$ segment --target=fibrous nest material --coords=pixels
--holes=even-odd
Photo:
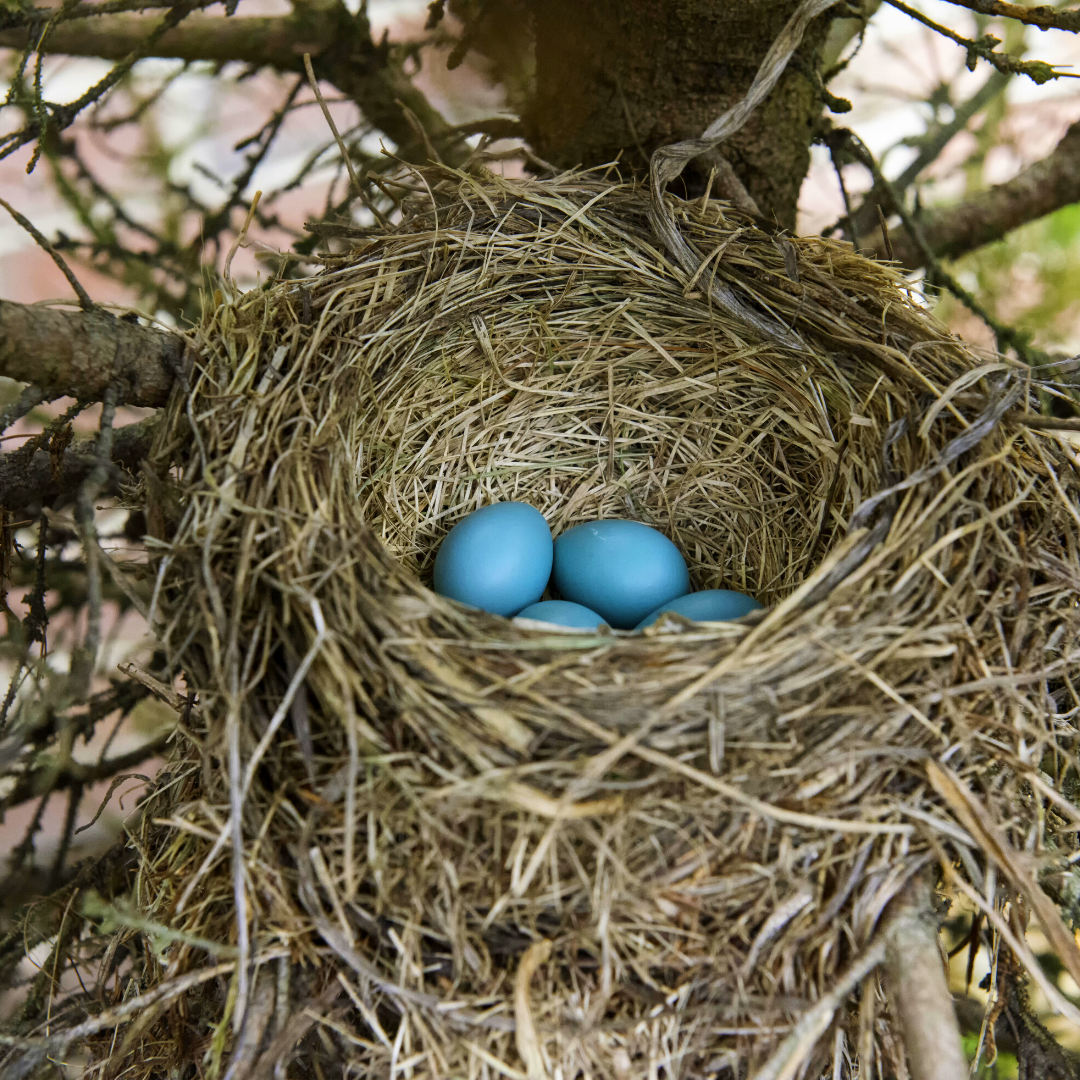
[[[1077,833],[1076,673],[1080,652],[1080,462],[1064,438],[1022,424],[1034,396],[1031,370],[973,353],[926,314],[897,271],[825,239],[775,236],[721,202],[667,200],[682,235],[706,260],[694,279],[672,265],[651,235],[642,190],[595,174],[522,182],[432,169],[404,180],[404,224],[358,240],[311,280],[279,282],[222,302],[198,332],[197,360],[160,436],[149,518],[161,536],[157,606],[164,646],[199,695],[141,824],[136,892],[140,918],[169,928],[146,961],[142,990],[221,963],[221,975],[165,1000],[117,1040],[102,1030],[91,1048],[127,1076],[254,1075],[382,1077],[676,1077],[751,1071],[866,947],[891,897],[929,866],[981,899],[989,881],[1064,896]],[[556,533],[597,516],[634,517],[666,532],[687,555],[694,587],[747,591],[767,608],[735,623],[694,625],[673,618],[642,634],[555,632],[464,609],[429,590],[438,540],[471,509],[509,498],[538,506]],[[888,1009],[871,975],[804,1064],[807,1076],[898,1060]],[[803,342],[801,350],[764,341],[711,301],[720,282]]]

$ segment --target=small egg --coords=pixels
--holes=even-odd
[[[452,528],[440,546],[434,563],[434,588],[436,592],[467,605],[508,618],[538,600],[549,582],[553,559],[553,543],[549,527],[541,512],[520,501],[491,504],[469,514]]]
[[[637,624],[634,629],[640,630],[656,621],[666,612],[674,612],[694,622],[731,621],[763,607],[760,603],[748,596],[733,591],[720,589],[694,592],[663,603]]]
[[[637,521],[618,519],[607,519],[582,524],[570,529],[556,540],[554,551],[554,583],[562,597],[596,611],[610,625],[619,629],[631,629],[646,614],[659,605],[689,592],[690,583],[686,562],[674,543],[657,530]]]
[[[530,619],[566,627],[594,630],[604,622],[601,616],[583,605],[567,601],[557,600],[550,600],[533,604],[518,613],[517,617]]]

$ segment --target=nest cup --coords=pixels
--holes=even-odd
[[[1075,780],[1078,536],[1076,451],[1060,437],[1015,423],[1030,394],[1030,371],[970,352],[912,301],[898,272],[821,238],[777,238],[719,202],[669,202],[682,234],[707,261],[694,280],[672,266],[651,236],[641,190],[589,174],[525,183],[435,169],[405,178],[405,223],[390,234],[364,237],[311,280],[275,284],[221,304],[198,333],[198,361],[159,438],[159,460],[191,447],[179,473],[152,485],[150,523],[172,519],[175,538],[159,563],[165,644],[200,694],[163,785],[172,809],[143,816],[139,897],[176,935],[149,978],[173,977],[205,963],[194,938],[239,949],[229,989],[184,997],[185,1023],[220,1025],[204,1060],[265,1072],[285,1053],[298,1076],[348,1065],[349,1076],[703,1076],[756,1068],[871,939],[888,901],[928,865],[985,893],[986,847],[940,781],[947,774],[1015,850],[1031,853],[1047,890],[1065,890],[1077,816],[1063,794]],[[746,591],[767,608],[735,623],[696,625],[675,619],[638,634],[545,631],[463,608],[429,590],[437,543],[464,514],[500,499],[531,502],[558,533],[589,519],[626,516],[660,528],[686,554],[694,587]],[[858,1002],[843,1007],[803,1067],[849,1073],[858,1050],[899,1072],[897,1040],[871,975]],[[803,352],[763,341],[712,302],[719,281],[803,339]],[[160,1059],[185,1055],[165,1014],[138,1036]],[[143,1076],[151,1059],[134,1042],[122,1050]]]

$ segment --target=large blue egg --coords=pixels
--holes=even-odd
[[[517,617],[530,619],[555,624],[560,626],[593,630],[600,626],[604,621],[600,615],[586,607],[576,603],[560,600],[549,600],[533,604],[518,613]]]
[[[434,565],[434,588],[437,593],[488,612],[509,617],[538,600],[549,582],[553,559],[553,544],[549,526],[540,512],[526,503],[505,502],[487,506],[471,513],[453,527],[441,544]]]
[[[562,597],[596,611],[610,625],[619,629],[632,629],[646,614],[665,602],[685,594],[691,589],[687,566],[677,547],[660,532],[639,522],[619,519],[608,519],[579,525],[562,534],[555,543],[554,582]]]
[[[734,620],[756,610],[760,610],[762,605],[749,596],[728,590],[704,590],[699,592],[691,593],[663,603],[638,623],[635,629],[641,629],[655,622],[665,613],[674,612],[694,622],[710,622]]]

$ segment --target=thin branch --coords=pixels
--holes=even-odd
[[[938,924],[932,908],[930,889],[921,878],[915,878],[892,903],[889,921],[885,934],[886,951],[885,966],[886,981],[902,1028],[904,1049],[913,1080],[968,1080],[968,1070],[938,940]]]
[[[333,44],[337,30],[336,22],[319,9],[316,18],[302,21],[297,16],[229,18],[203,15],[191,16],[181,27],[163,29],[146,55],[190,61],[204,60],[219,63],[234,61],[269,66],[282,70],[297,71],[300,60],[294,50],[300,30],[313,53],[321,53]],[[48,44],[51,52],[119,61],[146,46],[154,31],[162,29],[165,21],[159,16],[117,15],[70,20],[56,26]],[[29,43],[27,28],[0,30],[0,46],[23,48]]]
[[[70,758],[58,764],[53,758],[45,756],[28,772],[20,776],[17,784],[0,802],[0,808],[7,810],[33,798],[77,787],[84,787],[116,776],[156,756],[167,747],[173,734],[171,729],[134,749],[110,759],[89,765],[79,763]]]
[[[87,627],[83,641],[73,650],[70,683],[77,700],[84,700],[89,694],[91,678],[100,648],[101,616],[101,567],[99,561],[100,546],[98,540],[93,506],[108,480],[113,438],[113,426],[118,396],[115,386],[109,386],[104,393],[95,455],[97,459],[93,468],[80,487],[76,503],[76,518],[81,536],[87,573]]]
[[[7,692],[0,710],[0,737],[5,734],[11,718],[11,711],[23,672],[26,668],[32,643],[40,641],[43,652],[46,646],[46,629],[48,621],[48,613],[45,607],[47,539],[47,523],[43,516],[39,522],[38,548],[35,569],[35,585],[29,597],[29,612],[23,623],[23,649],[12,672]]]
[[[24,389],[16,400],[0,411],[0,433],[5,432],[16,421],[29,413],[46,399],[43,391],[33,383]]]
[[[37,447],[28,455],[19,450],[0,456],[0,501],[11,513],[20,513],[43,505],[54,506],[59,501],[70,501],[90,474],[100,463],[92,440],[80,440],[66,451],[57,468],[47,447]],[[160,419],[158,414],[142,421],[117,429],[114,434],[111,459],[102,493],[111,496],[120,494],[124,481],[131,483],[138,474],[142,461],[146,459]]]
[[[1080,78],[1080,74],[1076,74],[1057,70],[1053,66],[1040,61],[1021,61],[1009,55],[996,52],[995,48],[1001,40],[991,35],[986,35],[976,40],[967,39],[930,19],[922,13],[899,0],[886,0],[889,4],[912,18],[964,48],[967,52],[967,67],[973,71],[979,58],[991,63],[1002,73],[1025,75],[1040,85],[1050,80],[1063,77]]]
[[[922,226],[904,207],[903,201],[882,172],[872,154],[859,138],[847,129],[838,129],[830,134],[830,139],[843,139],[858,161],[871,172],[875,186],[885,193],[901,219],[908,237],[920,254],[923,266],[927,268],[928,281],[943,286],[975,314],[994,332],[998,349],[1004,351],[1011,346],[1025,362],[1030,364],[1045,358],[1045,354],[1031,348],[1028,335],[997,321],[940,263],[925,236]],[[890,239],[894,248],[899,237]]]
[[[73,101],[61,106],[53,106],[46,123],[40,120],[28,124],[20,130],[12,133],[0,141],[0,157],[5,157],[26,144],[45,135],[47,127],[54,131],[61,131],[68,127],[86,107],[98,101],[128,73],[138,61],[152,52],[158,39],[180,23],[193,10],[200,6],[200,0],[178,0],[156,27],[115,65],[104,77]]]
[[[1013,19],[1027,25],[1035,26],[1041,30],[1057,29],[1080,34],[1080,10],[1058,10],[1050,5],[1041,5],[1030,7],[998,0],[947,0],[947,2],[987,16]]]
[[[1005,90],[1011,77],[996,70],[972,96],[955,107],[953,118],[949,123],[932,125],[927,132],[917,143],[918,152],[916,157],[892,183],[896,192],[901,196],[913,185],[923,171],[937,159],[945,148],[958,133],[965,129],[970,120]],[[864,196],[853,218],[849,207],[845,217],[825,231],[824,236],[840,228],[849,235],[858,249],[862,249],[861,242],[856,238],[855,229],[863,236],[869,235],[877,223],[877,211],[885,194],[875,188]],[[886,204],[885,211],[892,212],[891,204]]]
[[[16,210],[5,200],[0,197],[0,203],[17,223],[32,236],[35,241],[53,260],[68,281],[79,300],[81,308],[85,311],[94,310],[96,306],[90,297],[62,257],[56,250],[52,244],[26,217]]]
[[[349,175],[357,194],[362,196],[363,188],[357,176],[351,159],[319,87],[312,64],[310,53],[304,52],[303,60],[308,81],[314,94],[348,171]]]

